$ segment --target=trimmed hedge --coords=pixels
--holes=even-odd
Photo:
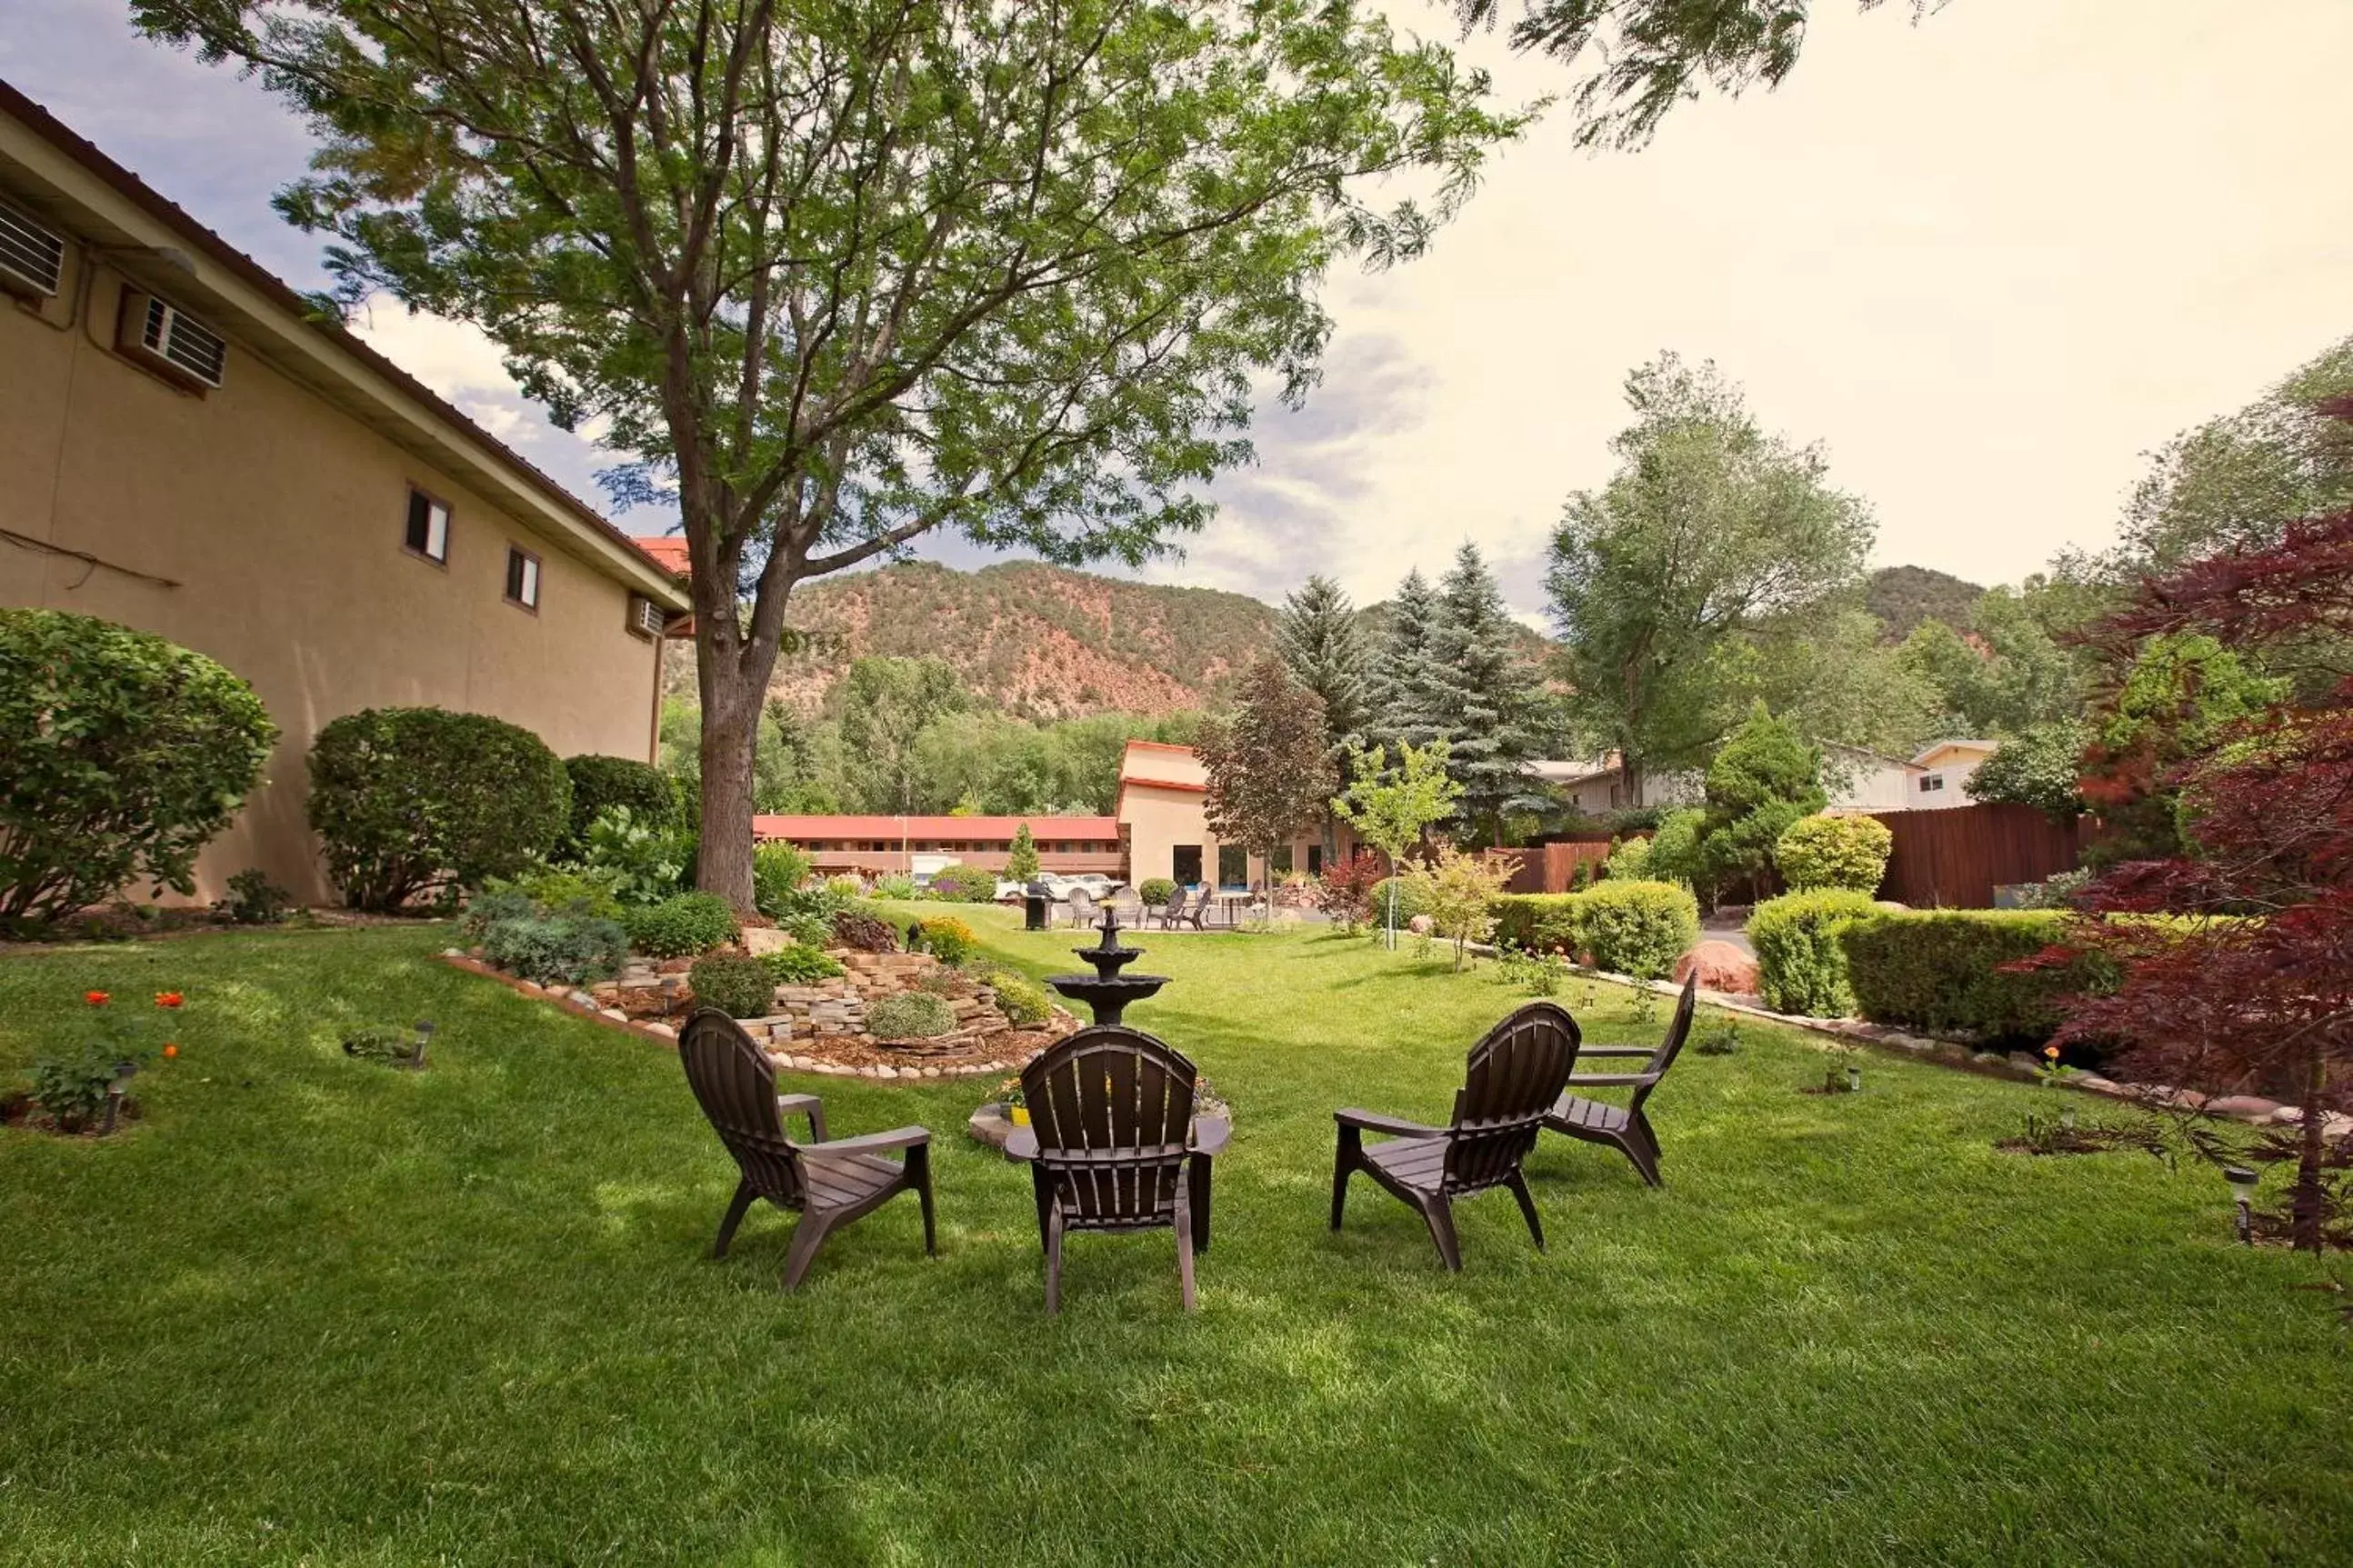
[[[1553,894],[1505,894],[1494,900],[1491,907],[1495,920],[1494,941],[1525,950],[1555,952],[1574,955],[1581,950],[1575,912],[1581,895],[1575,893]]]
[[[717,1007],[734,1019],[765,1017],[773,1012],[776,983],[768,966],[758,958],[733,952],[712,952],[697,959],[689,972],[689,984],[698,1004]]]
[[[1791,890],[1845,889],[1873,895],[1882,884],[1892,850],[1893,835],[1885,826],[1869,816],[1810,816],[1790,826],[1774,845],[1774,861]]]
[[[390,912],[426,894],[517,875],[549,857],[570,821],[571,784],[563,762],[531,731],[489,716],[428,708],[365,710],[336,719],[322,729],[310,753],[309,821],[322,841],[326,872],[353,908]]]
[[[102,899],[136,877],[187,894],[197,853],[235,816],[256,782],[278,731],[250,686],[216,661],[161,638],[94,617],[47,610],[0,609],[0,926],[57,920]]]
[[[1641,978],[1664,977],[1698,938],[1698,909],[1691,890],[1679,885],[1649,880],[1609,879],[1577,893],[1504,896],[1494,900],[1495,939],[1526,950],[1583,954],[1596,968]]]
[[[1831,889],[1788,894],[1757,905],[1746,927],[1759,969],[1759,994],[1768,1007],[1779,1012],[1825,1017],[1842,1017],[1855,1012],[1855,996],[1850,985],[1848,962],[1840,937],[1849,927],[1879,912],[1870,895],[1850,890]]]
[[[2049,910],[1945,910],[1941,911],[1878,911],[1844,928],[1841,941],[1856,1007],[1874,1023],[1972,1036],[1989,1041],[2040,1043],[2059,1025],[2061,1014],[2054,998],[2071,993],[2111,988],[2118,978],[2111,963],[2089,954],[2061,969],[2004,973],[1999,966],[2031,955],[2065,938],[2067,915]]]
[[[738,923],[731,907],[717,895],[697,892],[679,895],[657,904],[631,909],[625,917],[630,942],[641,952],[659,959],[695,955],[733,940],[738,935]]]
[[[564,764],[572,790],[568,827],[563,848],[571,858],[585,855],[590,826],[603,810],[614,805],[628,805],[635,820],[663,830],[679,825],[681,814],[677,788],[670,777],[648,763],[610,755],[583,754],[566,759]]]

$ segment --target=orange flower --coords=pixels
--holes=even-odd
[[[85,993],[85,1002],[91,1006],[103,1006],[111,1000],[110,994],[101,990],[91,990]]]
[[[2061,1048],[2055,1045],[2048,1045],[2044,1049],[2042,1054],[2048,1058],[2056,1060],[2061,1054]]]
[[[174,1043],[166,1042],[162,1048],[162,1054],[164,1058],[169,1059],[175,1058],[178,1053],[178,1046]]]
[[[176,1009],[182,1006],[185,999],[182,994],[174,990],[156,994],[153,1001],[158,1007],[169,1009]]]

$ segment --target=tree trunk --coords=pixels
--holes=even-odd
[[[703,584],[695,582],[698,679],[701,700],[701,820],[696,887],[726,900],[740,914],[754,910],[752,868],[754,762],[758,724],[778,650],[775,641],[739,642],[731,603],[706,606]]]
[[[2298,1174],[2291,1197],[2291,1238],[2294,1248],[2321,1254],[2327,1204],[2324,1173],[2327,1151],[2324,1131],[2327,1116],[2322,1105],[2327,1079],[2326,1052],[2316,1044],[2310,1051],[2302,1110],[2303,1115]]]

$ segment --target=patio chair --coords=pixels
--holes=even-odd
[[[1497,1024],[1469,1053],[1464,1081],[1448,1126],[1430,1126],[1354,1109],[1336,1110],[1337,1138],[1331,1215],[1332,1230],[1341,1229],[1348,1180],[1359,1169],[1421,1215],[1448,1270],[1459,1272],[1462,1265],[1452,1215],[1453,1199],[1501,1186],[1513,1192],[1539,1251],[1543,1247],[1542,1227],[1521,1167],[1570,1074],[1578,1047],[1579,1029],[1566,1009],[1547,1000],[1529,1003]],[[1366,1131],[1388,1135],[1387,1141],[1367,1146],[1362,1141]]]
[[[1071,1231],[1175,1230],[1183,1308],[1195,1310],[1194,1256],[1208,1247],[1209,1160],[1226,1144],[1229,1125],[1218,1118],[1193,1123],[1197,1068],[1181,1053],[1148,1034],[1120,1025],[1082,1027],[1031,1061],[1020,1074],[1031,1125],[1016,1129],[1006,1152],[1029,1163],[1046,1266],[1045,1301],[1049,1316],[1058,1314],[1063,1238]]]
[[[1173,930],[1177,922],[1183,920],[1187,890],[1183,885],[1177,885],[1168,900],[1157,912],[1157,925],[1160,930]]]
[[[1182,912],[1182,921],[1189,924],[1196,931],[1207,931],[1206,917],[1215,902],[1215,889],[1205,882],[1197,891],[1191,909]]]
[[[1696,973],[1686,981],[1664,1038],[1659,1046],[1585,1046],[1578,1054],[1587,1058],[1644,1058],[1644,1065],[1635,1072],[1578,1075],[1569,1079],[1567,1088],[1632,1087],[1633,1092],[1624,1108],[1565,1091],[1545,1118],[1545,1127],[1577,1139],[1617,1149],[1631,1161],[1646,1183],[1654,1187],[1662,1185],[1659,1141],[1643,1110],[1646,1100],[1674,1061],[1690,1032],[1695,1010]]]
[[[1097,906],[1091,893],[1081,888],[1074,887],[1069,891],[1068,900],[1074,929],[1082,929],[1093,925],[1099,917]]]
[[[827,1141],[821,1105],[815,1096],[776,1094],[772,1064],[735,1022],[719,1008],[698,1009],[680,1034],[679,1053],[691,1089],[716,1133],[738,1164],[742,1178],[725,1213],[712,1253],[723,1258],[740,1223],[756,1198],[801,1215],[789,1247],[783,1279],[785,1291],[797,1290],[827,1234],[868,1214],[899,1193],[914,1191],[920,1201],[927,1255],[935,1251],[934,1196],[928,1164],[929,1132],[922,1127],[906,1127],[860,1137]],[[797,1144],[784,1131],[783,1115],[804,1111],[810,1121],[813,1142]],[[904,1150],[903,1163],[878,1157],[888,1150]]]

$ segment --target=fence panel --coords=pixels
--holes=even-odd
[[[1547,843],[1515,850],[1521,857],[1521,866],[1506,886],[1511,893],[1557,893],[1570,890],[1576,866],[1581,862],[1597,867],[1607,859],[1610,847],[1609,840]]]
[[[1980,804],[1944,810],[1898,810],[1871,814],[1892,831],[1894,842],[1880,896],[1917,908],[1990,908],[1996,885],[2034,881],[2077,867],[2085,823],[2057,826],[2036,808],[2009,804]]]

